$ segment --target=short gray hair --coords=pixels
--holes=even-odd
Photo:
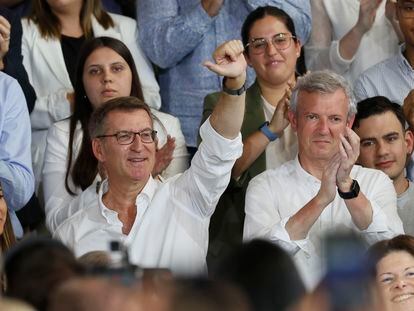
[[[298,96],[300,91],[306,91],[312,93],[314,92],[322,94],[331,94],[340,89],[342,89],[349,101],[348,118],[354,116],[357,111],[356,105],[353,94],[351,88],[345,78],[340,75],[328,70],[321,71],[316,71],[308,73],[298,79],[297,83],[293,90],[290,103],[290,110],[296,113],[297,109],[298,101]]]

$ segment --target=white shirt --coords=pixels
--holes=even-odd
[[[243,239],[248,240],[255,238],[266,238],[278,244],[287,250],[293,256],[306,285],[310,288],[316,285],[322,276],[320,239],[326,232],[343,228],[358,230],[353,221],[343,199],[337,194],[334,200],[324,210],[309,232],[305,239],[295,241],[291,240],[285,226],[289,219],[311,200],[318,192],[321,184],[319,180],[304,170],[297,159],[288,162],[276,169],[268,170],[252,179],[247,189],[245,211],[246,212]],[[392,237],[397,234],[403,233],[402,223],[397,214],[396,199],[396,194],[391,180],[382,171],[364,168],[354,165],[350,176],[358,181],[361,191],[370,201],[373,211],[373,220],[369,227],[361,233],[369,245],[378,241]]]
[[[47,144],[46,148],[42,179],[43,183],[43,192],[45,204],[46,224],[49,230],[53,233],[62,222],[72,215],[73,212],[68,207],[71,201],[75,199],[82,191],[79,187],[75,187],[70,176],[69,179],[69,186],[76,195],[72,195],[68,193],[65,187],[65,178],[68,158],[69,142],[70,120],[67,119],[56,123],[49,129],[47,137]],[[176,147],[173,153],[173,159],[168,167],[160,174],[164,178],[168,178],[185,171],[188,167],[188,155],[185,141],[178,118],[172,116],[168,114],[151,109],[152,112],[161,122],[154,121],[154,128],[157,132],[158,142],[158,146],[161,147],[166,143],[168,134],[175,138]],[[80,151],[83,134],[80,123],[78,123],[74,135],[74,143],[72,161],[73,165]],[[95,182],[101,179],[98,175]]]
[[[105,207],[102,201],[102,196],[107,190],[108,185],[105,180],[97,195],[95,186],[91,186],[69,205],[78,207],[79,211],[57,228],[54,236],[74,250],[76,256],[80,256],[88,252],[96,250],[107,250],[110,240],[121,240],[128,248],[131,262],[144,267],[170,268],[174,273],[183,274],[194,274],[206,271],[205,260],[208,244],[208,230],[210,218],[221,195],[227,186],[230,179],[231,170],[235,161],[242,153],[241,135],[232,140],[226,139],[216,133],[208,121],[203,124],[200,130],[203,141],[193,159],[191,167],[181,175],[177,175],[164,182],[155,181],[151,176],[146,185],[136,200],[137,211],[136,218],[130,233],[126,236],[122,232],[122,224],[119,220],[116,212]]]
[[[339,52],[339,42],[351,29],[357,23],[360,3],[358,0],[311,0],[312,17],[312,31],[310,40],[305,46],[306,65],[309,70],[331,69],[337,73],[343,75],[351,83],[358,77],[361,72],[373,65],[395,54],[398,50],[398,38],[391,23],[387,19],[385,15],[385,7],[386,1],[382,1],[376,15],[375,21],[372,27],[363,37],[356,53],[352,59],[348,60],[342,58]]]

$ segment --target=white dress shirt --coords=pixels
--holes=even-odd
[[[221,195],[227,186],[230,179],[231,170],[235,161],[242,153],[241,135],[232,140],[226,139],[216,133],[207,120],[200,129],[203,141],[193,159],[191,167],[182,174],[173,177],[164,182],[156,181],[151,177],[136,200],[137,211],[136,218],[130,233],[126,236],[122,232],[122,225],[116,212],[107,208],[102,201],[102,197],[108,188],[108,182],[104,181],[97,195],[94,184],[84,191],[79,197],[72,201],[69,208],[79,209],[76,213],[59,226],[53,235],[74,250],[77,257],[94,250],[107,250],[110,240],[121,240],[128,248],[131,262],[144,267],[170,268],[176,274],[193,274],[205,272],[205,260],[208,244],[208,230],[210,218]]]
[[[334,200],[324,210],[318,219],[311,228],[305,239],[293,241],[284,227],[289,219],[311,200],[316,195],[320,188],[321,182],[302,168],[297,157],[296,159],[288,162],[276,169],[268,170],[252,179],[247,190],[245,212],[246,212],[243,239],[248,240],[255,238],[266,238],[278,244],[287,250],[293,256],[306,285],[310,288],[314,287],[322,276],[321,255],[321,238],[327,231],[346,229],[358,230],[353,221],[343,199],[337,194]],[[373,211],[373,217],[372,222],[366,230],[360,231],[368,244],[372,244],[378,241],[389,238],[403,232],[402,223],[397,214],[396,195],[392,182],[383,172],[354,165],[350,176],[358,181],[361,191],[370,201]]]
[[[42,179],[43,183],[43,192],[45,204],[46,224],[49,230],[53,233],[62,222],[72,215],[72,211],[68,207],[71,201],[75,199],[82,191],[79,187],[75,187],[70,176],[69,183],[71,190],[77,195],[72,195],[68,193],[65,187],[65,179],[68,157],[69,131],[70,123],[69,119],[67,119],[56,123],[49,129],[47,137],[47,144],[46,148]],[[160,148],[167,142],[167,134],[175,138],[176,147],[173,153],[173,159],[168,167],[160,174],[164,178],[168,178],[185,171],[188,167],[188,154],[184,138],[178,118],[172,116],[151,108],[152,113],[163,123],[154,122],[154,128],[157,132],[158,142]],[[83,136],[83,132],[78,122],[74,135],[72,166],[79,153]],[[99,174],[95,180],[96,183],[100,179]]]

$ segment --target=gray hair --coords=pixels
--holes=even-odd
[[[300,91],[314,92],[322,94],[331,94],[340,89],[342,89],[349,101],[348,118],[354,116],[357,111],[356,105],[353,94],[351,88],[345,78],[340,75],[328,70],[321,71],[316,71],[308,73],[298,79],[297,83],[293,90],[290,103],[290,111],[297,113],[298,97]]]

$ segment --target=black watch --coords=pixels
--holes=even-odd
[[[246,90],[246,84],[244,83],[242,87],[238,89],[234,90],[235,89],[230,89],[225,86],[226,77],[224,77],[222,83],[222,90],[226,93],[230,95],[239,96],[243,94]]]
[[[355,198],[359,195],[360,189],[360,187],[357,181],[358,180],[353,180],[352,184],[351,185],[350,191],[346,192],[342,192],[338,187],[338,192],[339,196],[343,199],[351,199]]]

